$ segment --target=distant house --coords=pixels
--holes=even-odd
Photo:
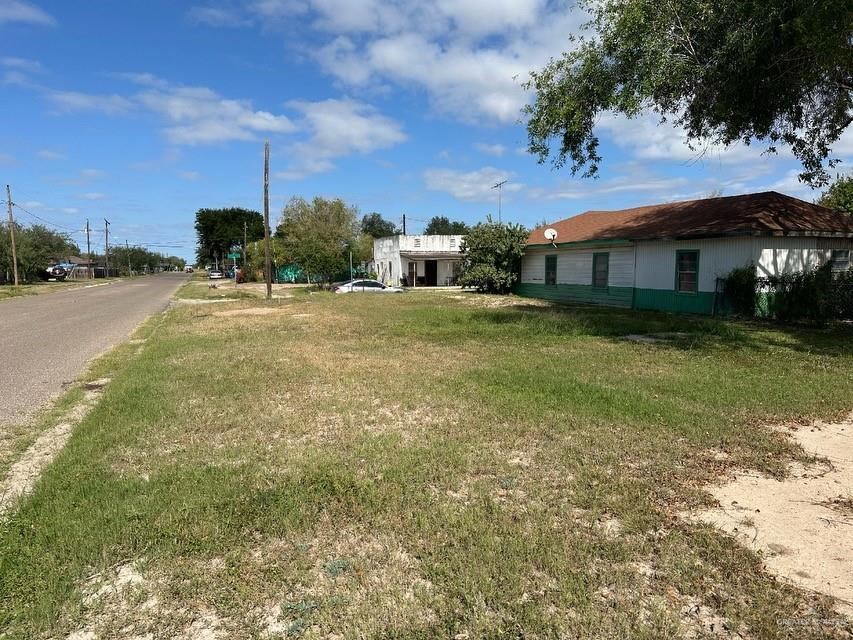
[[[463,235],[396,235],[374,239],[374,258],[371,266],[380,281],[393,286],[447,286],[455,284],[459,274],[462,258],[460,247]]]
[[[759,276],[798,272],[831,261],[837,269],[849,269],[853,238],[853,220],[851,216],[775,192],[760,193],[654,205],[615,211],[591,211],[533,230],[529,236],[516,292],[523,296],[633,308],[696,313],[713,313],[718,279],[726,277],[733,268],[754,264]]]

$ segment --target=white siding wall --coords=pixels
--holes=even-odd
[[[459,252],[461,243],[464,236],[460,235],[407,235],[405,236],[397,236],[399,239],[399,251],[408,252],[422,251],[429,252]]]
[[[831,259],[831,253],[833,249],[844,249],[853,250],[853,239],[829,238],[770,238],[763,242],[759,257],[756,261],[759,276],[777,275],[783,273],[790,273],[810,269],[825,263]]]
[[[793,272],[819,265],[829,260],[832,248],[841,249],[853,247],[853,242],[849,239],[770,237],[739,237],[698,240],[694,241],[649,241],[637,243],[636,288],[674,290],[676,250],[699,250],[699,291],[714,292],[717,277],[725,277],[732,269],[754,263],[760,276],[766,276]]]
[[[545,255],[557,255],[557,284],[592,285],[592,265],[594,253],[605,252],[610,253],[608,286],[617,287],[634,287],[634,248],[602,246],[598,248],[584,248],[580,249],[564,248],[537,248],[526,251],[522,264],[521,283],[543,284],[545,272]]]
[[[390,236],[374,239],[374,257],[372,268],[377,274],[378,279],[387,284],[398,284],[402,271],[402,260],[400,256],[400,240],[401,236]]]

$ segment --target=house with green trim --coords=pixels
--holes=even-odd
[[[677,202],[613,211],[589,211],[533,230],[529,235],[516,294],[564,302],[579,302],[630,308],[713,314],[718,283],[735,268],[753,264],[760,277],[807,270],[831,261],[836,269],[848,269],[853,248],[853,217],[776,192],[769,192]]]

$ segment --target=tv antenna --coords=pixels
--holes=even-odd
[[[501,210],[502,190],[502,186],[509,181],[506,179],[497,183],[490,188],[494,189],[498,189],[499,193],[499,223],[501,223]]]

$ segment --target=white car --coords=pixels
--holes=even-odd
[[[354,280],[333,285],[332,290],[335,293],[350,293],[354,292],[359,293],[403,293],[404,289],[397,287],[390,287],[376,280],[364,279],[359,280]]]
[[[222,271],[216,270],[214,270],[209,272],[209,279],[214,280],[220,279],[224,279],[224,275]]]

